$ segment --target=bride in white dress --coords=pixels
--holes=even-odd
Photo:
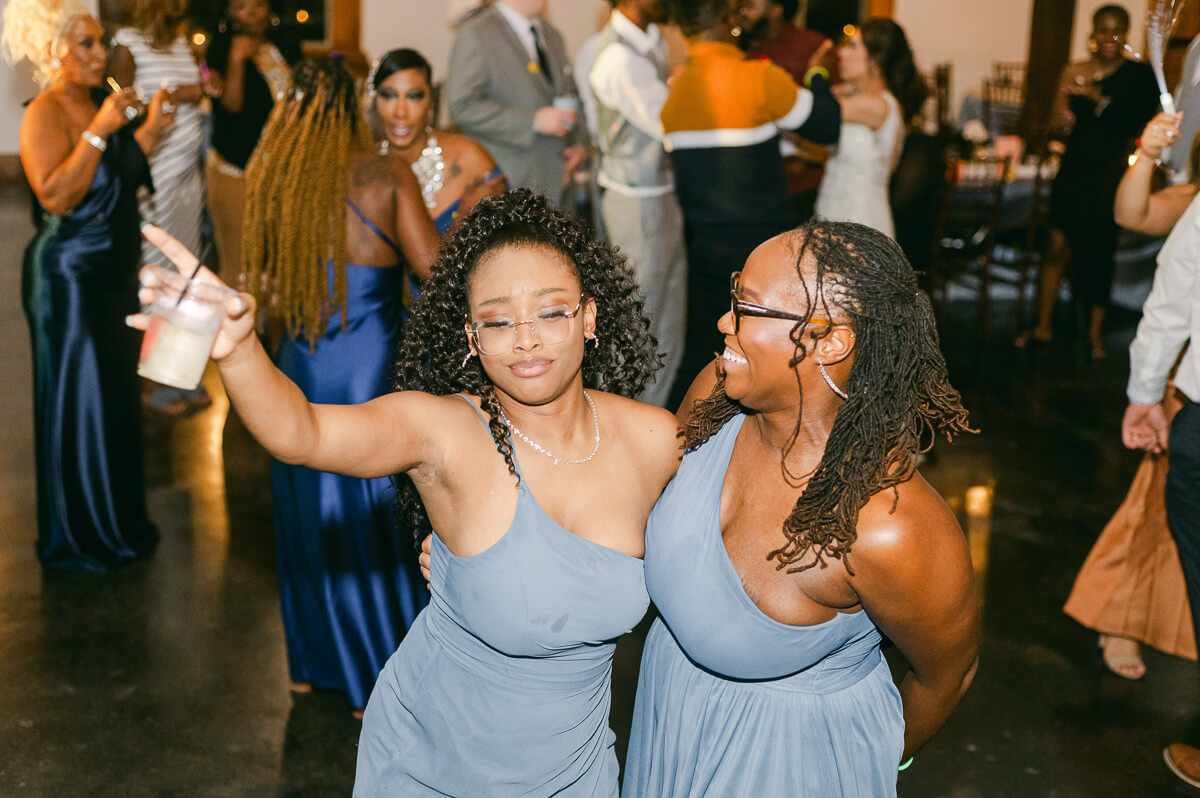
[[[890,178],[901,153],[907,120],[919,109],[928,91],[916,71],[911,50],[902,28],[891,20],[873,17],[845,39],[838,51],[838,68],[843,81],[835,90],[842,107],[842,127],[839,141],[827,162],[815,209],[817,215],[830,220],[859,222],[894,237],[894,226],[888,196]]]

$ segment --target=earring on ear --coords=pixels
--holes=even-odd
[[[599,345],[599,337],[598,333],[593,333],[591,340],[594,348],[598,349]]]
[[[1099,49],[1099,44],[1094,36],[1088,39],[1088,43],[1087,48],[1090,54],[1096,54]]]
[[[824,364],[818,363],[818,368],[819,372],[830,389],[843,400],[848,400],[848,396],[847,393],[837,386],[827,371]]]
[[[465,369],[471,358],[475,356],[475,351],[469,350],[460,367],[460,370]]]
[[[55,58],[51,61],[50,65],[52,69],[57,70],[62,67],[62,63],[59,58]]]

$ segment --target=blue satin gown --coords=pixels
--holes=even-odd
[[[272,462],[278,573],[291,681],[344,692],[351,707],[364,708],[378,674],[428,600],[410,535],[401,531],[395,509],[395,494],[390,478],[358,479]],[[402,302],[405,268],[402,263],[388,268],[347,265],[348,295],[345,328],[336,312],[313,352],[304,339],[284,338],[276,355],[277,366],[297,384],[311,402],[326,404],[360,404],[389,392],[404,312]],[[359,216],[395,249],[399,249],[367,220]]]
[[[128,128],[110,136],[94,178],[83,200],[66,215],[51,215],[34,200],[35,237],[25,252],[23,267],[23,303],[32,339],[38,520],[37,553],[44,567],[104,571],[151,553],[158,539],[145,508],[138,377],[136,373],[140,335],[125,325],[124,316],[138,311],[137,276],[141,242],[136,190],[149,182],[149,166]],[[102,103],[103,93],[92,98]]]

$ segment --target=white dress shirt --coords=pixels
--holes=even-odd
[[[1200,195],[1188,207],[1160,251],[1151,292],[1143,307],[1143,315],[1130,348],[1130,375],[1126,394],[1131,402],[1144,405],[1157,403],[1163,399],[1170,371],[1186,342],[1192,340],[1198,343],[1189,348],[1175,376],[1175,386],[1192,400],[1200,400],[1200,270]]]
[[[597,57],[590,73],[590,85],[598,101],[615,110],[634,127],[659,140],[665,137],[660,115],[670,90],[661,78],[651,58],[665,64],[667,60],[667,46],[657,26],[651,23],[644,32],[617,9],[611,14],[611,23],[623,39],[631,43],[636,51],[620,41],[605,48]],[[602,163],[598,182],[604,187],[623,193],[644,196],[658,196],[675,190],[673,185],[642,187],[623,186],[605,178]]]
[[[537,19],[531,20],[502,2],[495,3],[495,7],[513,29],[527,52],[531,64],[538,64],[537,50],[535,38],[531,28],[537,25]],[[543,35],[539,27],[539,36]]]

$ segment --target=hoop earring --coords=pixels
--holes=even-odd
[[[827,371],[824,364],[818,363],[818,368],[819,372],[830,389],[833,392],[843,400],[848,400],[848,396],[846,392],[839,388],[835,383]]]

